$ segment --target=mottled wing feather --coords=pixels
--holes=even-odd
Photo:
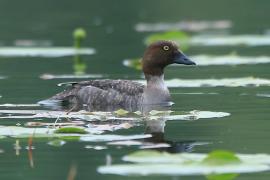
[[[132,96],[136,96],[140,97],[143,92],[144,87],[145,86],[139,83],[127,80],[110,80],[107,79],[103,80],[94,80],[77,82],[77,83],[72,82],[70,87],[64,91],[57,94],[50,98],[54,100],[73,101],[73,103],[76,99],[81,101],[79,103],[94,104],[99,104],[102,100],[102,104],[116,104],[123,103],[129,100],[131,104],[134,104]],[[98,98],[98,103],[96,101]]]
[[[119,92],[120,93],[125,93],[131,95],[135,95],[143,92],[144,87],[145,86],[139,83],[128,80],[113,80],[105,79],[103,80],[98,80],[82,81],[75,84],[73,82],[73,87],[78,88],[85,86],[93,86],[99,88],[103,90],[107,90],[112,89]]]

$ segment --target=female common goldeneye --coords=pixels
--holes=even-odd
[[[176,44],[170,41],[158,41],[148,46],[144,54],[142,61],[142,67],[147,83],[145,86],[139,83],[128,80],[112,80],[108,79],[100,80],[93,80],[70,83],[69,88],[62,92],[61,92],[46,100],[40,101],[39,104],[56,108],[67,109],[75,111],[83,109],[90,111],[110,111],[122,108],[131,111],[140,110],[143,105],[155,105],[168,104],[171,100],[169,91],[164,82],[164,68],[168,65],[175,63],[177,64],[194,65],[196,64],[188,59],[178,48]]]

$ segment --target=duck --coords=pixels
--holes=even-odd
[[[90,111],[111,111],[119,109],[124,109],[130,111],[140,110],[142,106],[162,105],[169,106],[171,103],[171,97],[168,89],[164,81],[164,70],[168,65],[172,64],[195,65],[195,62],[191,61],[179,48],[177,44],[172,41],[162,40],[153,43],[148,46],[143,54],[142,63],[142,68],[146,81],[146,85],[129,80],[124,80],[120,79],[116,80],[106,79],[92,80],[68,83],[65,83],[68,87],[63,91],[55,95],[48,99],[38,102],[40,105],[56,109],[67,109],[71,111],[85,110]]]

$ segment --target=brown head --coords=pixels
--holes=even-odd
[[[159,76],[163,74],[164,69],[166,66],[174,63],[179,64],[191,65],[195,65],[195,63],[190,60],[181,52],[176,44],[171,41],[158,41],[149,45],[144,54],[142,62],[144,75],[148,75]]]

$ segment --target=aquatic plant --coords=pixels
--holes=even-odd
[[[61,128],[60,128],[54,131],[56,133],[70,133],[81,134],[85,134],[89,133],[80,127],[63,127]]]
[[[73,31],[74,44],[74,48],[79,51],[81,47],[82,42],[86,37],[87,36],[86,31],[82,28],[78,28]],[[73,67],[75,74],[84,74],[86,70],[87,66],[85,62],[81,59],[81,57],[79,53],[76,53],[74,57],[74,62]]]

